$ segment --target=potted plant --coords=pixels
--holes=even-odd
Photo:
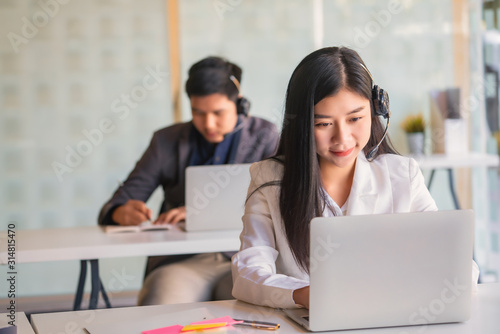
[[[424,139],[425,123],[422,112],[417,114],[409,115],[405,118],[401,124],[402,129],[406,132],[410,153],[418,155],[424,153]]]

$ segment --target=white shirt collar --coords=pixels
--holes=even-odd
[[[348,208],[349,196],[341,208],[334,200],[333,200],[323,187],[322,186],[322,190],[329,205],[325,205],[322,216],[324,217],[341,216],[346,215],[347,213]],[[329,206],[333,208],[334,212],[332,212],[329,208]]]

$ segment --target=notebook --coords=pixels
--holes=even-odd
[[[233,164],[229,165],[221,165],[191,166],[186,169],[186,190],[185,195],[186,215],[185,230],[190,231],[221,230],[238,230],[242,229],[242,217],[244,213],[244,207],[250,180],[249,168],[251,164]]]
[[[429,324],[466,321],[470,316],[474,219],[472,210],[447,211],[313,218],[310,227],[310,309],[289,309],[284,311],[288,316],[311,331],[317,331],[415,325],[425,326]]]
[[[147,222],[137,225],[126,225],[128,226],[120,225],[106,225],[101,228],[107,233],[113,233],[134,232],[154,231],[159,230],[168,230],[172,228],[172,225],[168,224],[153,224],[149,222]]]

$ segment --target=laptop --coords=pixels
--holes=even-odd
[[[186,190],[185,194],[186,214],[185,230],[190,231],[229,230],[241,230],[243,226],[241,219],[244,213],[244,208],[248,189],[250,182],[250,177],[249,168],[251,164],[232,164],[228,165],[191,166],[186,169]]]
[[[284,310],[287,315],[310,331],[336,330],[415,325],[425,326],[429,324],[467,321],[470,316],[474,227],[474,217],[472,209],[471,210],[444,211],[313,218],[310,227],[310,309],[290,309]]]

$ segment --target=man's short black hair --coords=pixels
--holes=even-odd
[[[185,88],[188,96],[206,96],[212,94],[218,93],[226,95],[231,100],[236,102],[239,94],[238,88],[230,76],[234,76],[239,83],[241,82],[242,72],[241,68],[237,65],[219,57],[212,56],[204,59],[192,65],[188,72],[189,76]]]

